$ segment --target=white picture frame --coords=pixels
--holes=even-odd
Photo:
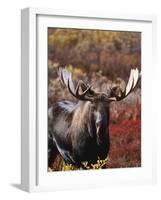
[[[24,8],[21,13],[21,45],[22,49],[21,60],[21,130],[21,188],[26,191],[30,192],[37,191],[51,191],[67,189],[92,188],[126,184],[130,185],[143,184],[151,184],[156,182],[156,166],[155,133],[151,134],[153,122],[154,120],[150,114],[152,109],[152,104],[151,97],[149,97],[148,92],[153,86],[149,82],[153,76],[151,68],[154,67],[156,42],[155,36],[156,22],[155,16],[149,15],[114,14],[99,12],[93,12],[93,13],[78,11],[70,11],[36,8]],[[143,32],[142,55],[142,105],[143,109],[142,114],[143,118],[142,119],[143,143],[142,148],[143,166],[138,169],[121,169],[99,170],[63,172],[55,172],[49,175],[47,173],[45,160],[46,160],[45,156],[47,149],[47,144],[43,138],[48,136],[44,133],[43,137],[39,130],[46,130],[47,116],[47,107],[42,105],[47,104],[46,90],[47,82],[47,67],[46,69],[47,61],[47,53],[46,47],[47,37],[45,37],[45,31],[48,26],[64,27],[93,28],[100,29],[105,26],[105,21],[110,21],[110,27],[107,26],[106,29],[115,30],[130,30],[139,31]],[[40,117],[46,116],[46,120]],[[39,120],[43,121],[45,123],[39,123]],[[39,60],[40,55],[41,55],[41,59]]]

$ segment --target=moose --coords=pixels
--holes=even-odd
[[[105,92],[96,92],[93,88],[92,90],[92,85],[89,85],[80,80],[75,85],[72,79],[72,74],[64,67],[59,67],[58,72],[59,77],[61,81],[71,94],[78,100],[77,104],[76,102],[64,100],[56,103],[48,109],[48,148],[50,152],[48,160],[48,165],[51,166],[58,152],[66,164],[71,164],[78,167],[82,167],[82,162],[96,163],[98,159],[105,159],[108,155],[110,146],[109,129],[109,107],[111,102],[116,101],[120,101],[127,97],[135,88],[139,80],[140,74],[138,69],[131,69],[131,70],[128,82],[124,89],[119,86],[121,85],[116,85],[112,87]]]

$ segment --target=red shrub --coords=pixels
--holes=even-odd
[[[141,106],[139,102],[134,102],[130,104],[130,106],[125,102],[120,102],[119,105],[113,105],[111,109],[111,114],[110,133],[111,145],[109,155],[110,162],[107,165],[108,168],[112,168],[131,167],[140,167],[141,165]],[[116,108],[117,107],[117,112],[113,112]]]

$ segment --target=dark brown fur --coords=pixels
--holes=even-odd
[[[54,161],[55,153],[53,153],[58,151],[61,155],[64,161],[69,164],[73,164],[80,167],[82,161],[87,161],[90,163],[95,163],[99,158],[104,160],[107,156],[109,149],[109,134],[108,130],[109,116],[109,112],[105,107],[103,103],[92,103],[88,101],[87,102],[79,101],[77,104],[69,101],[60,102],[56,103],[53,107],[49,108],[49,116],[48,120],[49,126],[49,133],[50,143],[51,155],[49,159],[49,166]],[[99,131],[97,133],[97,127]]]

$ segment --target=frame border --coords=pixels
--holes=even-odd
[[[37,173],[37,129],[36,125],[37,115],[37,105],[36,101],[37,93],[37,70],[36,61],[37,57],[36,44],[37,39],[36,32],[37,23],[36,21],[37,15],[56,16],[60,16],[80,18],[106,19],[120,20],[149,22],[152,23],[152,30],[153,58],[153,62],[155,65],[156,55],[156,17],[153,15],[124,14],[99,12],[78,11],[60,10],[55,10],[48,8],[26,8],[21,10],[21,189],[29,192],[38,191],[50,191],[55,188],[44,188],[40,187],[37,183],[38,174]],[[153,170],[152,174],[154,184],[156,181],[156,148],[155,137],[154,135],[153,148]]]

